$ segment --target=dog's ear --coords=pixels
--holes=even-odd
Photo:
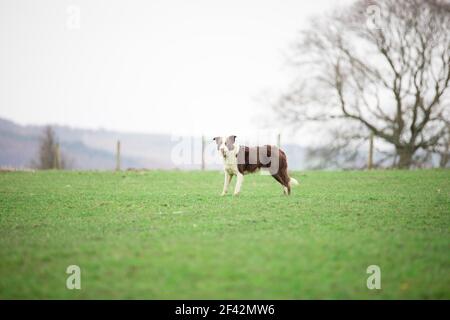
[[[214,136],[213,141],[216,141],[217,144],[220,144],[222,139],[222,137],[215,137]]]
[[[234,150],[235,145],[234,147],[236,137],[235,135],[231,135],[226,138],[226,145],[229,151]]]

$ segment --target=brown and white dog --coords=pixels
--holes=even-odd
[[[236,142],[236,136],[232,135],[227,137],[216,137],[213,139],[217,144],[217,148],[220,154],[223,158],[224,166],[225,178],[222,196],[226,194],[233,175],[237,175],[237,180],[234,192],[234,195],[239,195],[243,180],[244,174],[252,173],[262,168],[268,169],[269,172],[283,187],[284,194],[290,195],[292,185],[297,185],[298,183],[296,179],[289,177],[287,170],[287,158],[284,152],[276,146],[267,145],[255,147],[239,146]]]

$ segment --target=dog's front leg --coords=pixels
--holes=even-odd
[[[235,196],[239,194],[240,192],[241,187],[243,180],[244,177],[243,174],[239,173],[237,173],[237,180],[235,188],[234,193]]]
[[[230,175],[226,170],[225,173],[224,182],[223,191],[221,195],[223,196],[227,193],[229,185],[231,181],[232,177],[232,175]]]

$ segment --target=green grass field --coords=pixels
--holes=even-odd
[[[39,172],[33,173],[17,172],[0,174],[0,298],[105,299],[131,298],[148,299],[345,299],[450,298],[450,170],[427,170],[423,171],[321,172],[299,172],[291,174],[301,182],[290,197],[283,196],[281,188],[270,176],[254,175],[246,176],[241,195],[220,197],[223,176],[217,172]],[[66,290],[66,267],[73,264],[81,267],[81,290]],[[366,267],[377,264],[381,269],[381,290],[368,290]]]

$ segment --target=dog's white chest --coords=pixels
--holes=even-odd
[[[237,160],[236,156],[231,156],[233,157],[228,157],[225,159],[224,160],[224,169],[227,173],[231,175],[233,174],[237,174],[238,172],[237,164]]]

